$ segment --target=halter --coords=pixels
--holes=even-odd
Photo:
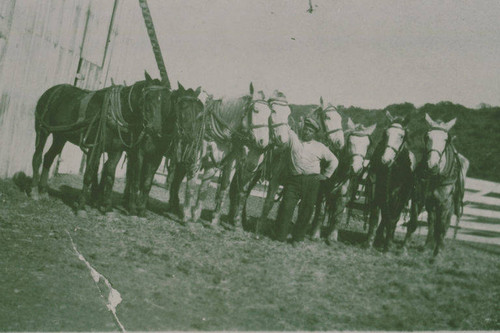
[[[360,133],[356,132],[352,132],[348,134],[350,135],[348,136],[366,137],[368,137],[369,141],[370,141],[369,146],[371,145],[371,138],[369,134]],[[364,163],[366,160],[366,154],[364,155],[357,153],[350,155],[351,161],[354,157],[358,156],[362,158],[362,159],[363,169],[364,167]],[[350,144],[349,142],[348,144]]]
[[[260,100],[255,100],[250,103],[250,106],[252,106],[248,108],[246,112],[247,120],[247,127],[250,131],[254,129],[260,128],[269,127],[269,124],[266,124],[254,125],[252,121],[253,118],[252,115],[254,112],[254,105],[258,103],[267,105],[268,103],[264,100],[262,100],[258,99]]]
[[[439,158],[438,164],[440,163],[444,154],[449,143],[449,135],[448,131],[442,128],[438,127],[433,127],[427,131],[426,141],[428,138],[428,136],[429,132],[434,130],[437,131],[442,131],[446,133],[447,135],[447,137],[445,145],[442,151],[439,151],[435,149],[431,149],[427,151],[426,150],[427,155],[428,155],[434,151],[435,152],[438,154]]]
[[[389,126],[386,131],[392,128],[402,129],[404,131],[405,135],[404,134],[403,140],[399,148],[397,149],[394,147],[387,144],[385,147],[385,149],[389,149],[393,151],[394,151],[395,155],[393,163],[397,158],[403,149],[404,145],[405,145],[406,139],[407,137],[405,128],[400,124],[398,123],[394,123]]]
[[[321,119],[323,130],[326,136],[330,136],[329,135],[343,130],[342,126],[340,126],[337,128],[330,130],[327,129],[326,124],[325,117],[328,112],[337,112],[337,110],[333,107],[330,106],[325,109],[319,108],[316,111],[314,111],[319,113],[321,117]]]
[[[278,127],[286,125],[288,126],[288,122],[282,122],[274,124],[272,121],[272,117],[270,117],[269,127],[272,129],[274,129]],[[271,103],[270,101],[271,110],[275,112],[273,108],[272,107],[275,104],[283,106],[288,106],[288,104],[287,102],[277,101],[272,101]]]

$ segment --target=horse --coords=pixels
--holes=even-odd
[[[255,231],[258,235],[261,231],[262,223],[267,220],[269,213],[273,207],[275,202],[275,197],[280,185],[282,185],[288,176],[289,168],[291,162],[289,158],[289,150],[283,145],[289,141],[283,141],[267,154],[265,164],[268,169],[267,172],[256,173],[246,193],[247,198],[251,190],[261,178],[267,179],[269,183],[266,196],[260,217],[257,221]],[[317,119],[321,129],[316,138],[329,147],[332,151],[336,151],[342,148],[344,144],[344,136],[342,126],[342,119],[336,108],[329,103],[325,108],[322,96],[320,102],[311,113],[313,118]],[[299,125],[295,127],[293,123],[288,125],[288,130],[292,129],[298,132],[302,126]],[[272,109],[276,109],[280,105],[275,103],[271,103]]]
[[[411,199],[412,203],[410,214],[410,220],[403,246],[406,252],[411,237],[417,226],[419,213],[425,207],[428,218],[428,232],[426,245],[430,246],[434,245],[433,260],[437,257],[440,251],[444,246],[444,238],[449,227],[452,215],[455,214],[457,219],[456,228],[458,228],[459,221],[463,211],[463,201],[466,175],[469,167],[469,161],[456,150],[449,132],[455,124],[457,119],[453,119],[448,122],[435,121],[426,113],[425,119],[429,128],[424,137],[425,149],[422,161],[417,166],[415,173],[415,184]]]
[[[256,184],[256,180],[260,179],[266,168],[266,156],[271,155],[275,148],[280,146],[289,141],[289,118],[291,111],[285,96],[282,92],[275,90],[272,95],[267,101],[271,110],[271,115],[269,119],[269,130],[270,142],[257,168],[240,163],[236,164],[236,170],[231,182],[229,193],[230,202],[229,213],[229,224],[236,226],[242,226],[246,219],[246,204],[251,191]]]
[[[371,248],[374,244],[375,236],[375,229],[378,225],[376,241],[383,240],[384,250],[388,250],[403,209],[409,201],[413,185],[413,174],[415,162],[415,157],[408,147],[408,124],[411,117],[393,117],[387,110],[386,115],[390,122],[389,126],[385,129],[382,139],[377,145],[372,156],[369,166],[365,193],[369,199],[369,227],[366,242],[366,246]],[[380,214],[381,218],[380,226],[378,226]]]
[[[175,173],[170,190],[169,207],[174,212],[178,212],[182,217],[184,223],[200,220],[204,200],[206,199],[208,187],[216,173],[217,169],[221,170],[220,184],[217,190],[216,199],[216,204],[211,223],[214,227],[220,223],[222,205],[227,194],[232,170],[236,161],[242,168],[255,169],[262,160],[262,153],[269,143],[269,118],[271,114],[270,108],[262,92],[254,92],[253,84],[250,84],[250,93],[241,97],[216,100],[212,98],[206,99],[204,120],[205,124],[204,145],[199,156],[199,166],[192,172],[193,176],[187,181],[185,200],[181,214],[178,194],[180,185],[186,173],[185,168],[176,166]],[[195,181],[199,170],[203,170],[202,180],[197,193],[195,191]]]
[[[89,198],[92,185],[92,196],[95,200],[99,193],[97,174],[100,156],[106,151],[111,156],[120,155],[125,150],[129,150],[138,144],[147,132],[151,136],[160,136],[161,128],[161,108],[163,96],[166,88],[152,80],[149,74],[145,73],[146,80],[137,82],[131,86],[113,86],[95,91],[84,90],[68,84],[55,85],[44,92],[37,103],[35,113],[35,128],[36,136],[35,151],[32,159],[33,175],[31,197],[36,200],[47,195],[47,183],[49,171],[54,159],[62,150],[67,141],[79,146],[87,155],[82,191],[77,203],[76,212],[81,217],[86,217],[85,206]],[[113,185],[114,175],[111,170],[109,157],[103,168],[104,193],[109,194]],[[42,160],[43,149],[50,134],[52,134],[52,145],[43,158],[43,169],[40,177],[39,171]]]
[[[327,242],[338,241],[338,225],[341,220],[348,201],[352,200],[353,194],[358,187],[359,181],[365,170],[365,161],[367,161],[367,155],[368,149],[371,144],[371,136],[376,128],[376,124],[366,127],[360,124],[355,124],[349,117],[347,120],[347,128],[344,132],[346,139],[346,143],[338,154],[339,164],[337,169],[330,178],[322,182],[319,192],[317,202],[310,233],[312,238],[316,240],[321,238],[321,228],[327,216],[327,227],[323,236]]]
[[[204,130],[203,117],[203,104],[199,98],[201,87],[195,89],[186,89],[178,82],[178,89],[167,94],[162,113],[162,134],[160,139],[152,136],[146,136],[137,149],[132,151],[127,168],[127,185],[125,191],[125,202],[129,207],[130,215],[144,216],[155,173],[161,163],[162,157],[166,155],[179,163],[194,164],[198,153],[201,148]]]

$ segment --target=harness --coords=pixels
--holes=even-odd
[[[243,131],[238,130],[226,122],[215,110],[222,104],[222,100],[215,100],[210,102],[208,108],[207,108],[209,132],[209,140],[212,139],[218,142],[226,142],[232,138],[235,138],[248,144],[255,144],[252,130],[259,128],[269,127],[269,124],[261,124],[259,125],[253,124],[252,120],[253,106],[258,103],[267,104],[266,100],[255,100],[250,102],[245,109],[240,123],[243,127]]]

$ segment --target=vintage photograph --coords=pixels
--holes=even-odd
[[[500,24],[499,0],[379,0],[0,0],[0,332],[155,331],[500,331]]]

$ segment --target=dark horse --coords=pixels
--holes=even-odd
[[[193,168],[202,145],[204,128],[203,117],[203,105],[198,97],[201,91],[201,86],[196,89],[186,89],[178,82],[178,89],[166,94],[165,104],[163,102],[162,117],[163,121],[162,126],[161,137],[146,135],[137,148],[131,152],[129,163],[127,167],[127,185],[125,191],[125,202],[129,207],[130,214],[134,216],[137,210],[137,216],[144,216],[154,176],[161,162],[162,157],[167,154],[169,158],[183,166]]]
[[[358,185],[364,170],[368,149],[371,143],[370,137],[375,129],[377,124],[367,127],[353,123],[349,117],[347,123],[347,128],[344,132],[347,141],[338,156],[339,162],[337,169],[332,176],[321,184],[312,225],[311,235],[313,239],[319,239],[321,235],[321,228],[327,215],[327,225],[323,237],[329,242],[338,240],[338,226],[342,219],[345,207]]]
[[[381,214],[381,221],[376,234],[376,242],[383,241],[385,251],[389,249],[395,230],[403,209],[409,200],[413,185],[413,175],[412,164],[414,157],[408,148],[407,126],[409,121],[409,115],[405,118],[399,117],[394,118],[387,112],[387,116],[391,122],[384,132],[382,139],[376,147],[370,162],[365,194],[367,195],[370,209],[369,226],[366,245],[372,248],[375,237],[375,230],[379,222],[379,218]]]
[[[47,182],[50,167],[54,159],[62,150],[67,141],[81,147],[86,154],[86,165],[83,182],[83,188],[77,206],[77,211],[80,216],[85,216],[85,206],[90,194],[92,185],[92,197],[95,199],[99,193],[97,174],[100,156],[104,152],[108,152],[108,159],[103,168],[101,185],[104,196],[105,206],[110,205],[109,195],[113,185],[115,168],[121,154],[125,150],[129,150],[136,146],[147,133],[152,136],[159,136],[161,132],[161,105],[166,88],[162,85],[157,85],[146,72],[146,80],[138,82],[131,86],[114,86],[96,91],[88,91],[67,84],[57,85],[47,90],[40,98],[36,106],[35,117],[36,144],[32,162],[33,170],[32,197],[37,200],[40,195],[47,196]],[[42,161],[42,154],[47,138],[51,133],[53,138],[52,145],[43,158],[43,169],[40,177],[39,170]]]
[[[416,229],[419,213],[425,207],[428,217],[428,232],[426,244],[431,246],[434,242],[434,258],[438,255],[440,250],[444,245],[444,238],[449,227],[452,215],[455,214],[457,218],[457,226],[462,213],[466,173],[469,166],[469,161],[458,153],[452,142],[449,132],[456,122],[456,118],[446,123],[433,121],[427,113],[425,118],[429,128],[424,138],[425,148],[423,159],[417,166],[415,173],[415,189],[411,197],[412,203],[408,228],[403,247],[406,249],[412,234]]]

